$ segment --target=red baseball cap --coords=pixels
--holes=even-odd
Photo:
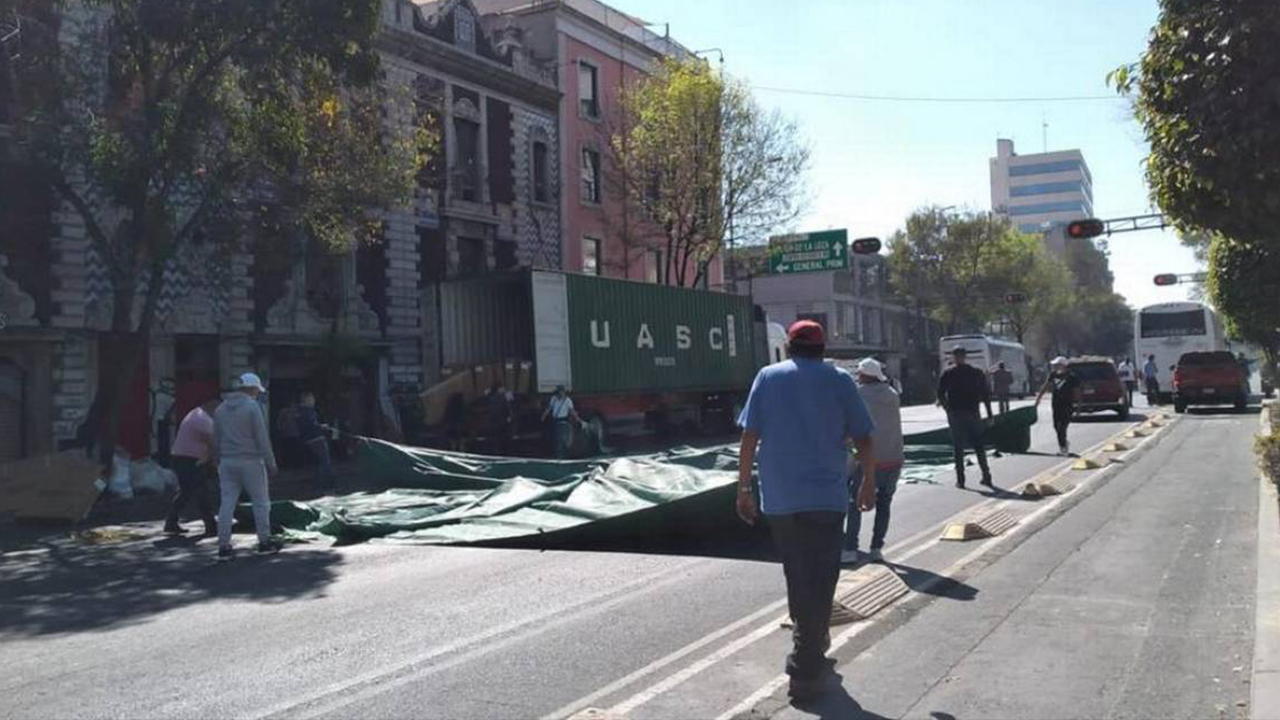
[[[789,342],[798,345],[825,345],[825,333],[821,324],[812,320],[799,320],[791,325],[787,334]]]

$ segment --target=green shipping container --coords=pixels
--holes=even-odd
[[[758,367],[753,306],[749,297],[630,281],[544,271],[525,271],[442,284],[439,299],[442,358],[446,365],[521,359],[534,360],[537,391],[549,392],[562,383],[577,395],[594,395],[657,392],[746,390],[750,385]]]

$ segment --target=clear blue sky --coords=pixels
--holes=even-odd
[[[756,86],[877,95],[1019,97],[1111,95],[1104,78],[1110,69],[1139,57],[1158,12],[1155,0],[804,0],[791,3],[762,0],[613,0],[615,7],[660,25],[669,23],[672,37],[692,49],[723,48],[727,71]],[[915,207],[931,204],[987,211],[990,207],[988,159],[995,154],[996,137],[1010,137],[1023,154],[1042,151],[1042,122],[1047,122],[1049,150],[1079,148],[1093,171],[1096,215],[1107,219],[1150,211],[1141,163],[1147,148],[1125,100],[969,104],[871,102],[756,91],[759,100],[796,118],[814,154],[809,181],[812,208],[799,230],[847,227],[854,236],[891,234]],[[1156,288],[1151,279],[1157,272],[1192,272],[1199,269],[1191,253],[1180,246],[1172,231],[1114,235],[1109,244],[1117,288],[1134,306],[1185,298],[1188,286]]]

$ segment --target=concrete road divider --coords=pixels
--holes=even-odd
[[[1133,439],[1144,438],[1150,436],[1151,430],[1142,427],[1138,427],[1125,433],[1125,438]]]
[[[948,524],[944,529],[940,539],[945,540],[962,541],[992,537],[1000,534],[1015,526],[1018,521],[1005,509],[996,508],[967,519]]]
[[[909,587],[893,569],[885,565],[869,565],[852,572],[843,574],[837,586],[835,600],[832,607],[831,626],[863,620],[872,616],[909,591]]]
[[[1109,442],[1103,446],[1103,451],[1111,453],[1125,452],[1131,449],[1131,446],[1122,442],[1116,441],[1114,442]]]
[[[1059,475],[1049,480],[1040,482],[1032,481],[1025,484],[1022,489],[1022,497],[1035,498],[1061,495],[1076,487],[1065,479],[1065,475]]]

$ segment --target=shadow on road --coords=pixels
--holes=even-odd
[[[793,706],[822,720],[888,720],[885,716],[866,711],[848,692],[843,684],[844,677],[835,673],[828,681],[828,692],[812,700],[792,702]]]
[[[1229,406],[1215,406],[1193,407],[1187,408],[1187,414],[1196,416],[1207,417],[1228,417],[1250,415],[1259,415],[1261,411],[1261,407],[1252,405],[1241,410],[1237,410]]]
[[[293,546],[276,555],[258,557],[242,552],[232,564],[213,563],[213,543],[196,544],[190,540],[136,540],[107,544],[86,544],[64,537],[41,541],[27,550],[0,555],[0,637],[42,636],[105,629],[146,621],[153,615],[197,603],[220,599],[277,602],[317,596],[335,578],[342,556],[328,551]]]
[[[977,598],[979,590],[965,583],[946,576],[942,576],[925,569],[900,564],[886,563],[913,591],[941,598],[963,601],[971,601]]]

